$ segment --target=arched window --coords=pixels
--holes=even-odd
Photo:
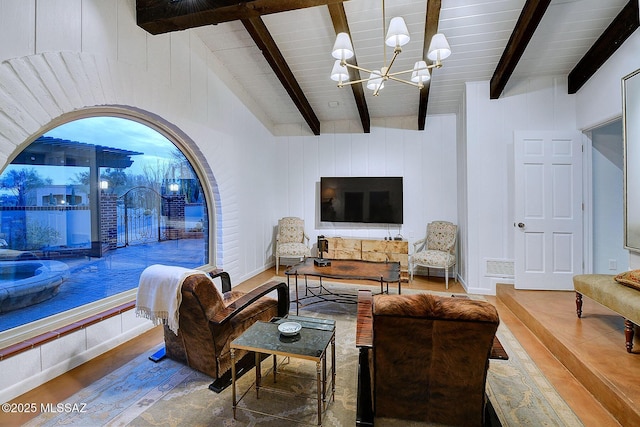
[[[198,174],[189,160],[172,141],[156,130],[137,121],[119,117],[87,117],[71,121],[52,129],[36,139],[17,155],[0,175],[0,332],[126,293],[136,288],[142,270],[151,264],[167,264],[195,268],[209,263],[209,220],[206,195]]]

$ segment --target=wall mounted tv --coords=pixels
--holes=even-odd
[[[322,222],[341,222],[391,224],[403,224],[403,177],[321,177],[320,184],[321,213],[320,218]]]

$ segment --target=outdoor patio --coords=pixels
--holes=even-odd
[[[0,333],[27,323],[129,290],[136,287],[141,273],[145,268],[153,264],[167,264],[193,268],[204,264],[203,239],[177,239],[129,246],[110,251],[101,258],[84,257],[60,260],[68,265],[71,275],[59,288],[59,293],[50,299],[31,306],[0,314]]]

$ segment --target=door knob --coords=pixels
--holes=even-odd
[[[525,228],[525,224],[521,222],[520,221],[517,225],[520,229],[524,229]]]

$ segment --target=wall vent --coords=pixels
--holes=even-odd
[[[485,276],[492,277],[496,277],[513,278],[515,273],[514,261],[507,259],[485,259]]]

